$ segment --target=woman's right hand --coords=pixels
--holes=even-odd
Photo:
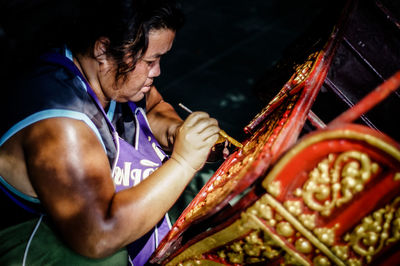
[[[171,157],[183,166],[188,166],[197,171],[201,169],[207,159],[210,150],[218,139],[220,129],[217,120],[213,118],[210,118],[208,114],[204,112],[194,112],[189,115],[182,125],[178,128],[173,150]]]

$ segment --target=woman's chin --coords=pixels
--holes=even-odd
[[[139,91],[127,99],[126,101],[137,102],[143,99],[144,98],[146,93],[150,91],[151,87],[152,86],[143,86]]]
[[[129,99],[129,101],[133,102],[137,102],[143,99],[144,97],[144,93],[140,92],[138,93]]]

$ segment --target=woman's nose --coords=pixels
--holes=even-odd
[[[149,77],[151,78],[158,77],[161,73],[160,63],[158,61],[154,63],[149,72]]]

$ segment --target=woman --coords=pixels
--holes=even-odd
[[[16,111],[9,115],[1,127],[0,151],[1,209],[9,215],[2,223],[0,235],[0,264],[7,265],[14,263],[33,264],[104,265],[125,265],[128,260],[135,265],[144,265],[157,244],[169,229],[165,214],[197,171],[202,167],[218,137],[219,128],[216,121],[203,112],[194,112],[184,122],[180,119],[171,106],[164,101],[153,85],[153,79],[160,75],[160,57],[170,50],[177,30],[181,26],[182,15],[171,1],[148,1],[143,5],[126,1],[119,8],[103,5],[106,24],[93,25],[89,35],[78,34],[64,47],[43,55],[35,71],[13,88],[12,107]],[[170,158],[165,155],[162,148],[172,150]]]

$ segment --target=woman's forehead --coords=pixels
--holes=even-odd
[[[149,58],[158,58],[160,57],[169,51],[172,47],[173,42],[175,37],[175,31],[168,29],[159,29],[155,30],[151,30],[149,33],[149,42],[148,47],[144,55],[144,57]]]

